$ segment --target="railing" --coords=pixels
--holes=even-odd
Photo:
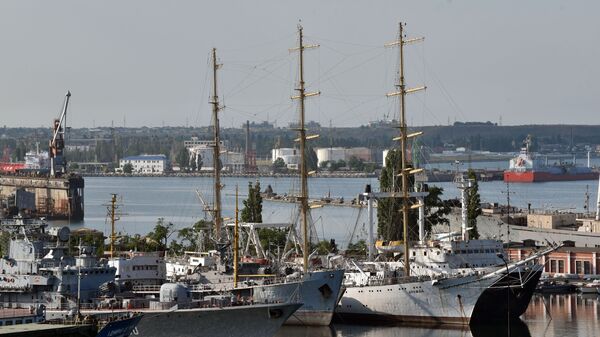
[[[186,285],[187,289],[192,292],[200,293],[205,292],[211,292],[228,291],[236,289],[242,289],[254,286],[267,286],[275,284],[282,284],[293,283],[301,280],[298,278],[274,277],[270,277],[268,278],[263,278],[259,280],[250,279],[238,280],[237,287],[234,287],[234,282],[232,281],[214,283],[204,284],[198,284]],[[146,293],[159,293],[160,291],[161,285],[135,285],[133,288],[133,292]]]

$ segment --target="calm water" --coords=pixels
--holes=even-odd
[[[387,337],[427,337],[431,336],[452,337],[491,337],[510,336],[527,337],[531,336],[558,337],[571,337],[578,336],[585,337],[600,336],[600,304],[597,296],[574,295],[557,295],[535,296],[532,301],[527,311],[522,318],[522,322],[513,322],[509,334],[507,326],[473,327],[469,330],[448,330],[400,327],[363,326],[336,324],[329,328],[318,328],[284,327],[278,332],[277,337]]]
[[[85,222],[74,226],[85,226],[108,232],[109,226],[106,220],[106,204],[110,201],[110,193],[117,193],[122,199],[122,211],[121,220],[116,224],[119,232],[144,234],[151,230],[159,217],[163,217],[177,228],[185,227],[205,216],[195,190],[200,191],[209,203],[212,199],[212,182],[211,178],[149,177],[88,177],[85,181]],[[578,181],[576,182],[554,182],[531,184],[510,184],[511,204],[525,208],[529,202],[533,208],[554,209],[583,211],[586,190],[589,190],[591,207],[595,208],[597,181]],[[346,245],[352,232],[356,233],[354,238],[367,238],[367,211],[356,208],[331,206],[311,210],[318,238],[334,238],[342,246]],[[351,199],[364,190],[365,184],[372,184],[376,190],[380,184],[376,178],[318,178],[308,180],[311,197],[315,198],[327,195]],[[263,205],[263,221],[291,223],[298,213],[297,207],[293,204],[272,202],[265,201]],[[249,178],[224,178],[224,216],[233,218],[234,214],[236,183],[240,189],[240,202],[247,194]],[[506,185],[502,181],[480,183],[481,201],[506,203]],[[264,177],[260,178],[262,190],[270,184],[278,194],[292,193],[298,189],[297,179]],[[436,183],[444,189],[444,198],[454,198],[459,196],[459,192],[452,183]]]

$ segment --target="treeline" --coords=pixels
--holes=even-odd
[[[500,126],[490,123],[458,123],[452,126],[431,126],[415,128],[424,131],[424,136],[420,138],[420,144],[436,152],[443,148],[462,147],[475,151],[505,152],[518,151],[527,135],[533,135],[534,149],[546,150],[550,145],[561,150],[572,150],[579,145],[600,145],[600,126],[574,125],[546,125]],[[164,128],[121,128],[71,129],[66,138],[68,160],[79,162],[116,162],[125,156],[144,154],[164,154],[173,161],[183,146],[183,141],[194,136],[200,139],[212,139],[212,133],[209,127],[192,128],[188,127],[168,127]],[[310,147],[367,147],[377,152],[397,145],[392,139],[398,135],[398,130],[390,125],[375,127],[334,128],[318,127],[308,130],[312,134],[320,134],[319,138],[310,141]],[[34,150],[38,142],[40,150],[46,150],[50,134],[49,130],[41,128],[3,128],[0,137],[0,152],[13,161],[22,161],[26,152]],[[266,127],[258,124],[253,124],[250,129],[251,148],[259,159],[271,157],[271,149],[278,147],[296,147],[297,132],[287,128]],[[245,151],[246,131],[242,128],[228,128],[221,131],[221,138],[228,143],[228,149],[236,151]]]

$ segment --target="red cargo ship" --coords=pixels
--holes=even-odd
[[[546,163],[536,159],[534,155],[529,149],[531,142],[531,138],[529,135],[524,142],[524,146],[518,156],[510,160],[510,164],[509,169],[504,171],[504,182],[521,182],[525,183],[536,182],[564,181],[587,180],[594,180],[598,179],[599,174],[588,167],[579,167],[574,165],[574,163],[560,163],[553,165],[549,165]]]

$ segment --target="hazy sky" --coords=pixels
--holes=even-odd
[[[393,90],[397,69],[397,48],[384,48],[383,44],[396,38],[399,20],[406,22],[407,36],[426,36],[424,43],[406,46],[406,75],[409,86],[428,85],[427,91],[409,96],[408,121],[415,125],[440,125],[456,120],[501,121],[504,125],[525,124],[600,124],[600,1],[457,1],[327,1],[246,0],[242,1],[160,1],[2,0],[0,9],[0,126],[46,126],[59,113],[66,89],[73,91],[68,123],[73,126],[115,126],[206,125],[210,122],[210,49],[216,47],[222,67],[219,73],[219,95],[227,106],[221,115],[221,126],[238,126],[247,119],[258,122],[267,120],[281,126],[297,119],[297,105],[290,100],[297,78],[297,55],[287,50],[297,44],[297,23],[301,20],[308,43],[320,44],[320,48],[306,52],[306,80],[309,90],[321,90],[322,96],[311,98],[307,106],[307,119],[337,126],[354,126],[397,115],[397,100],[386,98],[385,93]]]

